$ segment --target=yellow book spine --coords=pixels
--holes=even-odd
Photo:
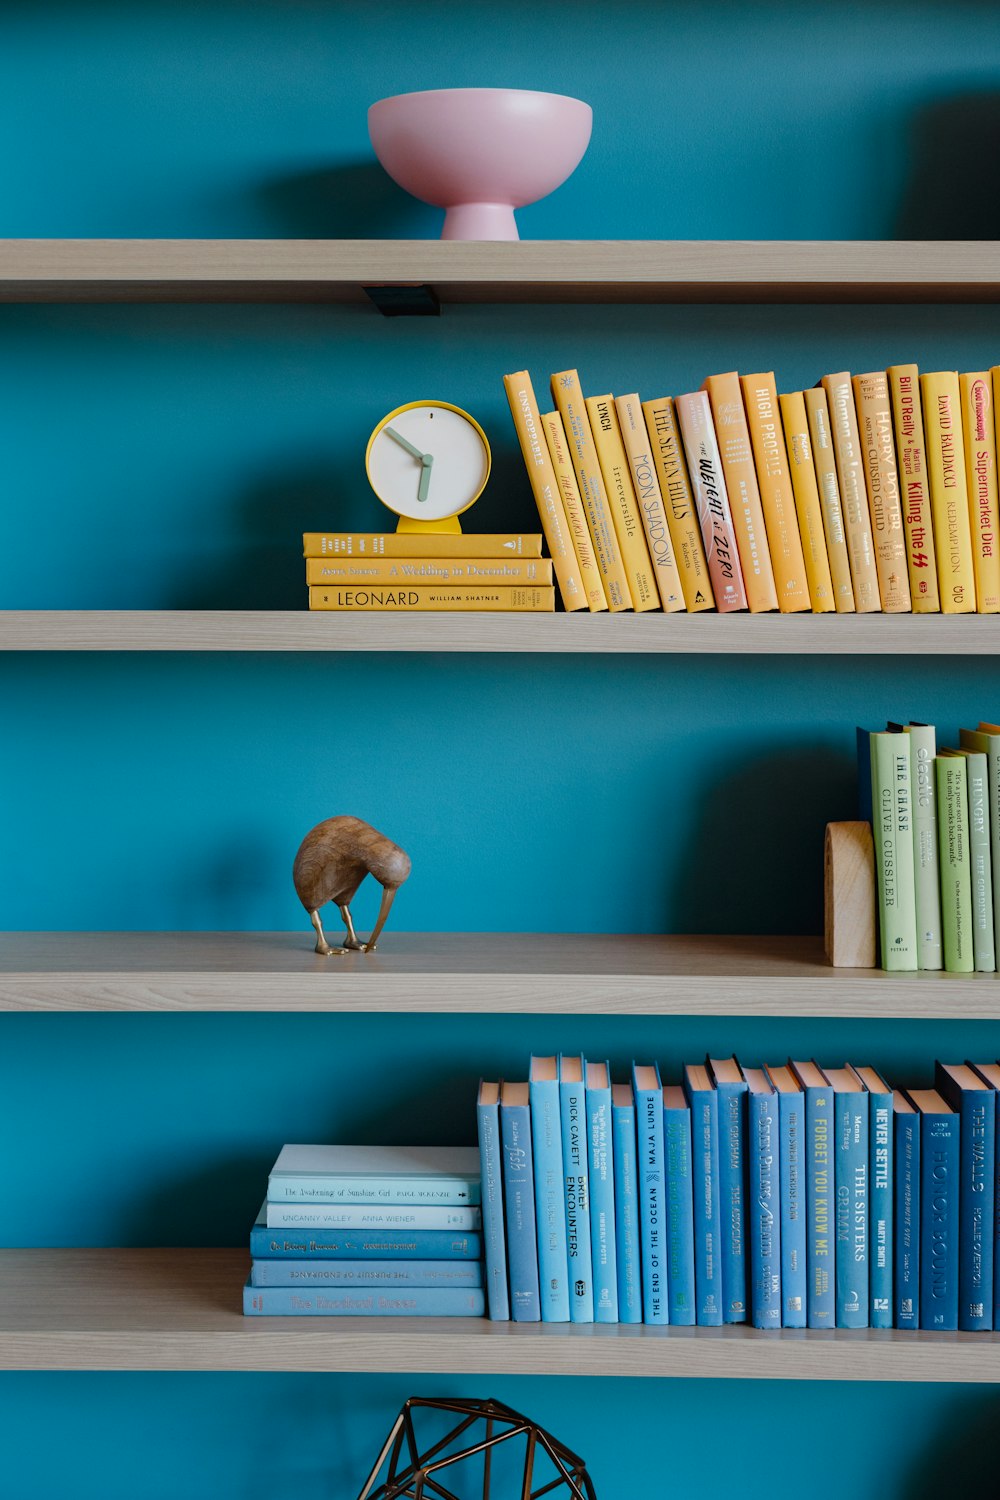
[[[964,448],[976,587],[977,611],[982,614],[1000,613],[1000,552],[998,548],[998,475],[993,403],[993,386],[989,372],[978,372],[959,376],[963,422]]]
[[[857,419],[850,376],[847,371],[824,376],[821,384],[827,395],[841,501],[850,561],[856,612],[880,612],[881,604]]]
[[[631,597],[594,440],[577,371],[567,370],[551,375],[552,397],[561,416],[602,579],[608,607],[612,613],[632,608]]]
[[[808,422],[813,460],[823,519],[824,532],[837,613],[856,612],[848,547],[838,479],[827,397],[823,388],[814,388],[802,392]]]
[[[666,508],[666,518],[676,557],[686,609],[691,613],[713,609],[715,603],[694,500],[672,400],[664,397],[642,403],[643,414]]]
[[[835,604],[832,577],[828,558],[820,499],[812,453],[803,392],[779,395],[779,401],[804,560],[811,607],[814,613],[834,612]]]
[[[613,395],[586,398],[585,403],[604,480],[634,610],[643,612],[660,608],[660,602],[650,557],[619,424]]]
[[[582,501],[571,461],[562,421],[559,412],[542,413],[541,421],[570,531],[575,547],[580,575],[589,607],[592,612],[607,610],[607,601]]]
[[[303,557],[438,557],[461,558],[492,557],[542,557],[542,536],[538,534],[408,534],[392,532],[384,533],[303,533]]]
[[[554,587],[538,587],[448,586],[374,586],[330,587],[313,586],[309,590],[309,609],[326,611],[399,613],[435,611],[551,612],[554,608]]]
[[[920,375],[928,474],[942,612],[956,614],[976,612],[975,578],[964,459],[959,380],[956,372],[935,372]]]
[[[725,481],[729,498],[749,609],[752,613],[778,610],[779,605],[749,430],[737,371],[708,377],[702,385],[710,400]]]
[[[306,583],[321,586],[389,583],[394,585],[475,584],[552,586],[553,567],[551,559],[481,559],[372,557],[367,559],[310,558],[306,560]]]
[[[576,554],[545,439],[541,429],[539,412],[528,371],[521,371],[504,377],[504,384],[529,479],[554,566],[564,608],[569,612],[586,607],[587,601],[578,570]]]
[[[740,377],[753,450],[779,607],[782,612],[801,612],[811,607],[804,559],[774,376],[769,372]]]
[[[891,366],[887,371],[893,408],[902,513],[907,543],[907,562],[912,608],[914,613],[937,613],[940,609],[934,536],[930,503],[918,369],[915,364]]]
[[[852,387],[854,392],[880,596],[883,611],[889,613],[910,612],[911,603],[906,562],[906,544],[892,425],[891,403],[887,376],[882,370],[852,377]]]
[[[679,612],[685,607],[681,581],[648,435],[638,393],[617,397],[615,404],[622,438],[629,464],[632,481],[646,537],[661,605],[665,612]]]

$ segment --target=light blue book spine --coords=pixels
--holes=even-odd
[[[836,1216],[836,1303],[837,1327],[865,1328],[869,1322],[868,1215],[869,1118],[867,1093],[839,1092],[834,1091]]]
[[[745,1081],[717,1081],[719,1124],[719,1187],[721,1222],[721,1256],[723,1319],[724,1323],[743,1323],[747,1318],[746,1209],[745,1195],[747,1090]]]
[[[920,1116],[916,1113],[896,1112],[895,1116],[894,1141],[895,1212],[894,1235],[895,1284],[894,1289],[895,1328],[914,1331],[920,1327]]]
[[[953,1331],[958,1329],[958,1187],[960,1166],[959,1117],[956,1113],[922,1115],[921,1139],[921,1266],[920,1321],[922,1330],[932,1329]]]
[[[590,1323],[594,1321],[586,1103],[584,1082],[567,1082],[560,1077],[559,1088],[566,1230],[569,1312],[571,1322]]]
[[[806,1195],[807,1225],[807,1326],[811,1328],[834,1328],[836,1324],[835,1283],[834,1172],[834,1115],[832,1090],[825,1086],[809,1086],[806,1090],[807,1172]]]
[[[339,1203],[457,1205],[480,1204],[480,1184],[478,1180],[459,1178],[424,1179],[381,1177],[367,1179],[304,1177],[271,1173],[268,1184],[268,1200],[274,1203]]]
[[[397,1286],[481,1288],[483,1283],[480,1263],[456,1261],[340,1261],[262,1260],[251,1265],[251,1286],[306,1288],[329,1286],[347,1288],[355,1286],[393,1289]]]
[[[894,1180],[893,1163],[893,1099],[890,1091],[869,1091],[870,1172],[869,1233],[870,1287],[870,1324],[872,1328],[891,1328],[893,1324],[893,1270],[894,1264],[893,1241],[894,1232],[893,1215]]]
[[[656,1088],[643,1089],[638,1086],[633,1075],[637,1132],[639,1211],[642,1247],[642,1296],[643,1322],[651,1324],[667,1324],[669,1320],[666,1253],[665,1191],[662,1092],[658,1071]]]
[[[780,1126],[778,1096],[773,1093],[766,1094],[750,1092],[748,1100],[748,1137],[750,1281],[751,1318],[754,1327],[765,1329],[780,1329],[782,1320],[780,1190],[781,1173],[780,1156]]]
[[[351,1230],[345,1231],[271,1229],[257,1223],[250,1232],[250,1252],[253,1259],[276,1258],[303,1259],[423,1259],[436,1260],[453,1258],[478,1260],[482,1253],[482,1239],[479,1234],[455,1233],[442,1230],[420,1230],[409,1232]]]
[[[807,1233],[806,1174],[804,1164],[806,1144],[805,1111],[806,1102],[804,1092],[779,1092],[777,1096],[779,1117],[781,1322],[784,1327],[803,1328],[807,1325]]]
[[[481,1317],[485,1312],[485,1293],[481,1290],[453,1288],[413,1288],[397,1291],[382,1289],[299,1289],[275,1287],[255,1288],[248,1281],[243,1291],[243,1312],[249,1316],[436,1316]]]
[[[540,1303],[529,1105],[505,1105],[501,1100],[500,1113],[508,1254],[510,1307],[513,1321],[540,1321]]]
[[[538,1253],[541,1317],[543,1322],[566,1322],[570,1318],[567,1276],[567,1241],[558,1081],[553,1078],[541,1081],[532,1079],[529,1086],[535,1190],[535,1206]]]
[[[506,1259],[506,1244],[502,1182],[503,1173],[500,1140],[499,1107],[496,1101],[477,1104],[477,1119],[481,1166],[483,1235],[486,1253],[486,1285],[490,1319],[497,1321],[507,1321],[510,1317]]]
[[[694,1197],[694,1225],[697,1323],[702,1326],[722,1325],[721,1216],[719,1193],[719,1124],[717,1095],[714,1088],[702,1089],[691,1088],[685,1083],[692,1114],[692,1170]]]
[[[588,1088],[586,1094],[588,1125],[589,1177],[594,1310],[595,1321],[602,1323],[617,1323],[619,1318],[616,1231],[616,1225],[611,1087],[596,1089]]]
[[[668,1299],[669,1323],[689,1327],[696,1323],[696,1302],[691,1123],[691,1110],[686,1107],[664,1107],[665,1179],[667,1236]]]
[[[640,1234],[638,1204],[636,1116],[634,1102],[626,1104],[613,1103],[612,1113],[615,1207],[615,1232],[618,1287],[618,1321],[625,1324],[642,1323],[641,1238]]]

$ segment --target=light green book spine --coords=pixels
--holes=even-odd
[[[873,825],[879,904],[882,967],[887,970],[914,970],[918,968],[913,830],[909,736],[904,733],[879,732],[871,735]]]
[[[994,939],[987,758],[985,753],[965,749],[963,753],[967,769],[970,869],[972,899],[974,964],[977,971],[993,972],[996,968],[996,952]]]
[[[910,725],[908,729],[913,800],[914,865],[918,955],[919,967],[925,970],[940,970],[943,964],[941,904],[934,764],[936,741],[934,725]]]
[[[967,776],[964,758],[940,754],[935,761],[941,879],[944,967],[947,972],[974,972],[974,951],[972,933],[972,895],[968,833]]]
[[[960,733],[960,743],[963,748],[986,753],[987,763],[988,819],[990,833],[994,942],[994,954],[1000,953],[1000,733],[981,729],[973,731],[962,729]]]

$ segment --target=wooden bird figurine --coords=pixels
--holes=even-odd
[[[295,888],[317,934],[316,952],[325,956],[350,950],[373,952],[398,890],[411,873],[411,859],[401,848],[359,818],[341,815],[324,820],[313,828],[302,841],[294,861],[293,878]],[[349,906],[361,883],[369,873],[383,886],[383,896],[376,924],[367,943],[362,943],[356,935]],[[337,905],[348,935],[342,948],[332,948],[326,941],[318,909],[330,900]]]

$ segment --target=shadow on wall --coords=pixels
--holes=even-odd
[[[951,240],[992,240],[1000,238],[1000,197],[995,188],[995,165],[1000,157],[1000,91],[987,91],[939,100],[917,111],[910,125],[910,179],[901,202],[894,235],[901,239]]]
[[[913,1464],[901,1480],[892,1484],[892,1493],[909,1500],[939,1500],[944,1493],[964,1495],[997,1493],[996,1470],[996,1436],[1000,1419],[1000,1397],[990,1392],[977,1398],[963,1394],[960,1407],[953,1411],[948,1420],[938,1423],[932,1447],[920,1450]]]
[[[257,194],[258,203],[272,222],[275,236],[298,238],[438,238],[443,220],[442,211],[421,203],[399,187],[376,161],[359,161],[273,179],[260,185]]]

